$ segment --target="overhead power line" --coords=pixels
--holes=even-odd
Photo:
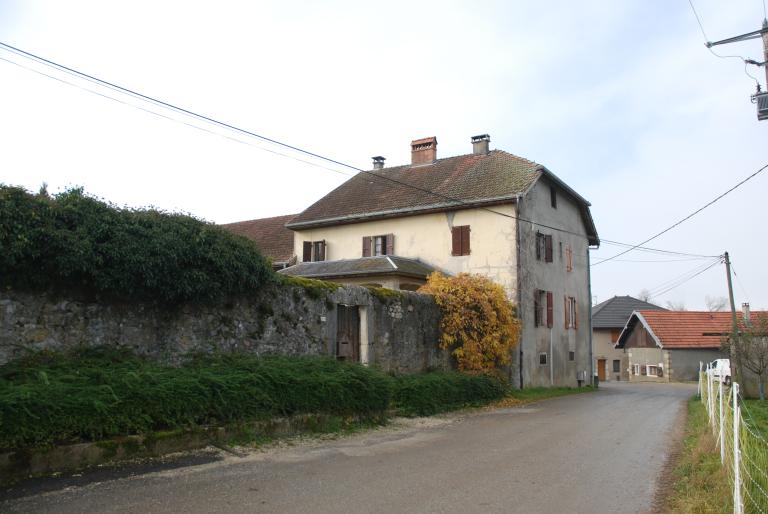
[[[662,291],[655,294],[655,296],[662,296],[673,290],[696,277],[707,271],[720,263],[720,261],[717,261],[682,281],[673,285]]]
[[[690,253],[652,248],[641,245],[636,245],[605,239],[601,239],[601,243],[604,243],[610,245],[626,247],[634,247],[635,250],[650,253],[655,253],[675,255],[691,257],[704,258],[706,259],[718,257],[718,255],[707,255]]]
[[[174,112],[250,137],[323,161],[359,172],[373,178],[382,180],[422,192],[458,205],[468,205],[465,201],[364,169],[280,141],[195,112],[79,71],[5,43],[0,42],[0,48],[74,76]],[[92,93],[176,122],[250,146],[248,142],[209,130],[120,100],[115,98],[24,66],[6,59],[3,60]],[[482,210],[508,218],[557,231],[583,237],[582,234],[480,206]],[[609,260],[635,249],[689,256],[702,257],[708,256],[644,248],[643,244],[653,239],[653,237],[638,245],[633,245],[627,250],[610,258],[600,261],[596,264]],[[351,176],[347,173],[256,145],[259,149],[338,173]],[[606,243],[629,246],[629,244],[604,239]]]
[[[283,142],[198,113],[119,85],[76,70],[5,43],[0,42],[0,47],[15,54],[86,80],[109,88],[150,103],[199,120],[242,134],[324,161],[365,174],[371,177],[420,191],[456,205],[471,205],[468,202],[440,193],[354,166]],[[576,236],[583,237],[583,234],[494,210],[486,207],[478,207],[479,209],[508,218]]]
[[[768,163],[732,187],[709,202],[673,224],[640,243],[629,248],[619,253],[595,263],[592,265],[595,266],[610,261],[635,249],[657,238],[673,229],[715,203],[742,185],[756,176],[767,168],[768,168]]]
[[[759,84],[757,78],[750,74],[747,68],[749,60],[742,56],[738,55],[721,55],[712,50],[709,44],[709,39],[706,34],[699,16],[695,8],[692,0],[687,0],[692,10],[705,41],[705,45],[710,53],[716,57],[724,59],[733,58],[741,60],[744,64],[744,73],[751,79]]]

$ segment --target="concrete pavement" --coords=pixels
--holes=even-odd
[[[676,384],[603,383],[598,392],[548,400],[527,407],[413,420],[398,428],[387,428],[339,439],[253,452],[244,458],[232,456],[202,464],[101,481],[32,495],[0,502],[0,512],[264,512],[328,513],[411,512],[630,513],[651,511],[659,477],[681,421],[686,399],[695,394],[695,386]]]

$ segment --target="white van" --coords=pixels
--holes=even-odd
[[[731,376],[730,359],[717,359],[708,364],[708,372],[714,381],[718,381],[722,380],[726,385],[730,385],[731,381]]]

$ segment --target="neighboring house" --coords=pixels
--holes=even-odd
[[[615,296],[592,307],[592,334],[593,356],[597,375],[600,381],[625,380],[629,378],[628,372],[629,366],[625,350],[614,348],[620,334],[633,312],[637,310],[666,310],[666,309],[630,296]]]
[[[288,215],[245,221],[221,225],[221,227],[235,234],[243,236],[254,241],[262,254],[270,260],[274,270],[280,270],[292,264],[291,260],[294,254],[293,247],[293,232],[284,226],[297,215]]]
[[[485,275],[502,285],[517,306],[523,327],[520,346],[515,354],[509,376],[522,386],[576,385],[577,380],[587,380],[592,372],[590,312],[589,247],[600,244],[587,201],[545,167],[503,151],[490,149],[488,135],[472,137],[473,153],[437,160],[437,140],[433,137],[411,142],[411,164],[385,168],[383,156],[374,158],[374,170],[359,173],[288,222],[286,226],[294,232],[294,253],[300,263],[280,273],[368,285],[380,285],[397,289],[413,289],[424,283],[428,274],[435,269],[448,274],[467,272]]]
[[[719,358],[728,358],[728,354],[720,349],[721,341],[731,332],[732,326],[731,312],[673,311],[641,310],[633,312],[616,345],[617,348],[626,349],[630,381],[688,381],[697,380],[700,362],[707,363]],[[758,316],[767,315],[768,312],[752,312],[749,316],[752,321],[756,321]]]

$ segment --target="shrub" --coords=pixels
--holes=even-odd
[[[455,372],[444,372],[437,371],[423,374],[405,375],[396,377],[392,393],[393,405],[402,415],[429,415],[459,408],[469,405],[476,405],[499,399],[505,395],[507,389],[503,381],[489,375],[473,375]]]
[[[444,349],[451,348],[460,370],[488,372],[509,363],[511,350],[519,341],[520,323],[515,314],[515,307],[507,298],[503,288],[484,276],[461,273],[454,277],[447,277],[435,271],[428,278],[428,282],[418,291],[432,295],[442,312],[440,346]]]
[[[33,195],[18,187],[0,186],[0,271],[0,285],[36,290],[53,288],[91,292],[126,300],[154,300],[167,303],[221,299],[225,295],[247,293],[274,279],[269,264],[252,241],[229,233],[214,225],[186,215],[167,213],[151,209],[121,209],[86,195],[79,189],[71,189],[52,198],[44,194]]]
[[[104,348],[81,349],[71,354],[43,353],[0,367],[0,449],[5,450],[81,440],[95,440],[106,437],[214,423],[227,423],[303,413],[374,416],[383,413],[389,404],[391,379],[381,372],[356,364],[339,362],[329,358],[307,357],[259,357],[248,355],[200,357],[175,368],[142,359],[124,351]]]

